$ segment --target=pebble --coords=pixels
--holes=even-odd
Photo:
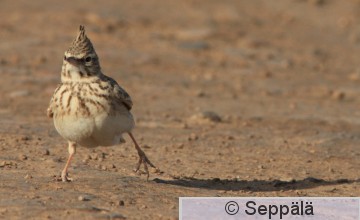
[[[22,160],[23,161],[28,159],[29,158],[25,155],[19,155],[19,160]]]
[[[194,115],[190,117],[190,120],[194,122],[201,122],[206,121],[213,122],[217,123],[222,121],[222,118],[216,113],[212,111],[205,111]]]
[[[142,146],[142,147],[148,149],[152,147],[146,144],[145,144],[143,145]]]
[[[23,141],[27,141],[32,139],[28,136],[25,136],[21,137],[22,142]]]
[[[182,124],[181,128],[184,129],[188,129],[189,127],[187,123],[183,123],[185,124]]]
[[[116,205],[121,206],[125,206],[125,202],[122,200],[118,200],[120,201],[117,201]]]
[[[31,175],[27,174],[24,176],[24,179],[32,179],[33,177]]]
[[[236,139],[232,136],[230,135],[226,137],[228,141],[229,140],[233,140]]]
[[[258,168],[260,169],[264,169],[266,168],[262,165],[259,165]]]
[[[78,197],[78,200],[81,201],[90,201],[90,198],[88,196],[84,196],[82,195]]]
[[[191,133],[189,137],[188,136],[188,141],[191,141],[198,140],[198,136],[194,133]]]
[[[194,94],[198,97],[205,97],[206,95],[206,93],[204,91],[200,90],[201,91],[198,91]]]
[[[141,205],[140,208],[140,209],[144,209],[149,208],[145,205]]]
[[[334,91],[332,94],[332,98],[341,101],[339,100],[344,100],[346,96],[346,94],[344,92],[340,91]]]
[[[184,145],[185,144],[181,143],[177,145],[178,150],[179,149],[183,149],[184,147]]]
[[[50,155],[50,151],[48,149],[44,149],[42,152],[43,155]]]

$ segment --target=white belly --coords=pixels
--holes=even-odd
[[[95,117],[76,117],[72,115],[58,117],[54,118],[54,124],[56,129],[62,137],[69,141],[75,142],[81,145],[86,147],[107,146],[113,145],[119,143],[122,137],[122,133],[127,132],[132,130],[134,126],[134,121],[132,116],[130,112],[127,112],[127,114],[119,114],[115,116],[110,116],[106,113],[100,114]]]

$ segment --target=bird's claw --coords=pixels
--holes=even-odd
[[[67,172],[62,172],[61,174],[61,178],[62,182],[69,182],[74,181],[72,180],[74,179],[69,177]]]
[[[144,166],[144,170],[146,170],[142,173],[147,175],[147,181],[149,178],[149,174],[148,165],[149,165],[157,170],[158,170],[155,165],[154,166],[150,160],[149,160],[144,152],[140,150],[139,152],[138,150],[139,160],[135,170],[133,170],[137,173],[141,172],[140,171],[140,167],[142,163]]]

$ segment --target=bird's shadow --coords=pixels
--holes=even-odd
[[[291,180],[287,181],[277,180],[232,180],[215,178],[211,179],[201,179],[185,177],[177,179],[169,180],[165,180],[157,178],[152,181],[156,182],[156,183],[173,185],[185,187],[196,188],[200,188],[212,190],[224,190],[241,191],[239,190],[255,192],[290,190],[307,189],[322,186],[336,185],[356,183],[360,182],[360,179],[352,180],[348,179],[326,180],[310,177],[300,180]]]

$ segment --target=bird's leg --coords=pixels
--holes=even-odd
[[[67,171],[72,159],[72,158],[76,151],[76,143],[72,142],[69,142],[68,148],[69,156],[69,157],[63,170],[62,169],[61,178],[63,182],[73,181],[72,180],[72,178],[69,178],[68,175]]]
[[[131,132],[128,132],[129,135],[134,143],[134,144],[139,156],[139,160],[135,170],[135,172],[138,172],[142,163],[144,166],[145,171],[147,175],[147,181],[149,177],[148,165],[149,165],[154,168],[157,169],[151,162],[147,157],[144,152],[140,147],[136,141],[134,137]]]

